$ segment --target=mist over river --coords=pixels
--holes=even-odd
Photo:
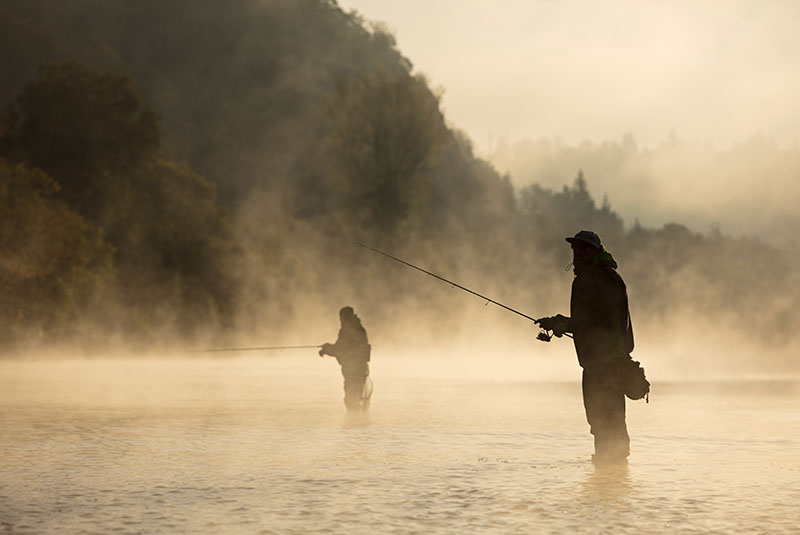
[[[0,361],[0,533],[224,533],[228,534],[315,533],[526,533],[797,533],[800,525],[800,387],[798,379],[653,382],[650,402],[627,402],[632,454],[626,469],[596,469],[591,463],[592,441],[584,418],[577,363],[571,379],[537,380],[536,365],[520,357],[496,360],[486,367],[465,366],[457,359],[409,359],[386,355],[371,364],[375,391],[369,416],[347,418],[342,404],[341,377],[333,359],[319,359],[314,352],[297,351],[271,356],[222,359],[144,359]]]

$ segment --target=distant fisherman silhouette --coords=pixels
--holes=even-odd
[[[340,365],[344,381],[345,396],[344,401],[348,411],[368,410],[373,385],[369,379],[369,366],[371,347],[368,341],[367,334],[358,317],[352,307],[347,306],[340,309],[339,313],[341,324],[337,340],[334,344],[325,343],[318,353],[321,357],[327,354],[335,357]]]
[[[582,390],[587,419],[594,437],[595,453],[592,458],[595,464],[626,464],[629,453],[629,439],[625,419],[626,373],[629,377],[631,366],[640,367],[630,357],[634,344],[625,283],[616,271],[617,263],[609,252],[604,248],[598,235],[590,231],[582,230],[573,237],[566,238],[572,247],[575,278],[572,285],[569,317],[559,315],[538,320],[541,327],[560,337],[565,333],[573,333],[575,347],[579,363],[583,369]],[[649,387],[642,371],[641,380]]]

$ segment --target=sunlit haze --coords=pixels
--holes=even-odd
[[[511,142],[527,137],[562,137],[569,142],[615,140],[630,132],[642,144],[653,145],[674,131],[683,137],[725,144],[745,139],[758,132],[790,145],[800,141],[800,68],[800,3],[792,1],[723,0],[691,2],[556,0],[442,1],[341,0],[343,9],[355,9],[367,20],[384,23],[396,38],[400,49],[433,84],[443,89],[443,107],[450,122],[468,133],[482,154],[501,138]]]
[[[621,535],[727,533],[797,534],[800,463],[800,51],[800,0],[225,0],[1,0],[0,5],[0,503],[0,534],[401,534],[612,533]]]

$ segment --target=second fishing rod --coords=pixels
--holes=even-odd
[[[464,291],[481,298],[498,306],[525,318],[537,325],[541,325],[539,320],[521,312],[500,302],[472,290],[448,279],[387,253],[358,242],[352,242],[356,245],[384,256],[449,284]],[[537,335],[537,339],[544,342],[550,342],[553,335],[546,330],[542,328],[541,332]],[[565,336],[572,338],[570,334],[564,333]]]

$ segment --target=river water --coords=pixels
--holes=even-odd
[[[796,380],[654,381],[651,402],[628,402],[628,419],[632,451],[629,468],[597,469],[589,461],[593,445],[583,415],[577,364],[573,379],[537,381],[531,369],[508,363],[488,370],[463,368],[457,360],[435,365],[398,359],[373,364],[375,391],[369,416],[348,418],[343,411],[340,377],[334,360],[285,354],[277,358],[14,361],[0,361],[0,533],[228,533],[232,534],[341,533],[632,533],[800,533],[800,383]]]

